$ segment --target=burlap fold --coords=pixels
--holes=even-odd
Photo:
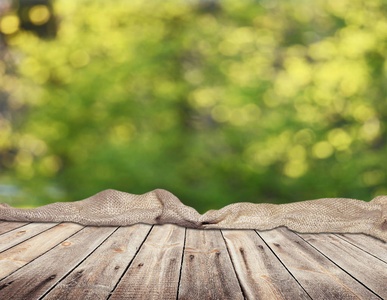
[[[387,196],[379,196],[368,202],[360,200],[344,198],[325,198],[285,204],[254,203],[244,202],[234,203],[217,210],[210,210],[201,215],[194,208],[184,205],[176,196],[165,190],[159,189],[140,195],[136,195],[115,190],[108,189],[86,199],[74,202],[58,202],[32,209],[22,209],[14,208],[4,203],[0,205],[0,220],[13,221],[58,222],[75,222],[83,225],[102,226],[125,226],[137,223],[158,224],[173,223],[184,227],[206,229],[248,229],[267,230],[282,226],[301,233],[318,233],[323,232],[346,233],[361,233],[368,234],[387,242]]]

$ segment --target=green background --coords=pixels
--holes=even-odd
[[[0,82],[2,110],[0,116],[0,201],[19,207],[34,207],[53,202],[81,200],[107,188],[138,194],[158,188],[167,189],[201,213],[235,202],[257,202],[284,203],[328,197],[356,198],[368,201],[378,195],[387,194],[387,147],[386,143],[387,105],[387,2],[383,0],[277,1],[122,1],[74,1],[56,0],[50,10],[40,5],[24,10],[24,20],[17,16],[15,7],[1,18],[0,27],[6,46],[0,66]],[[56,36],[40,37],[34,31],[22,29],[21,21],[38,26],[48,26],[54,17],[56,24]]]

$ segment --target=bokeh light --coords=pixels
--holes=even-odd
[[[0,201],[21,207],[33,207],[56,201],[80,200],[107,188],[140,194],[156,188],[166,188],[202,213],[237,201],[282,203],[328,197],[343,197],[369,200],[378,195],[387,194],[387,101],[387,4],[384,0],[296,1],[277,0],[235,1],[188,1],[178,0],[156,1],[39,0],[34,2],[15,0],[0,7]]]

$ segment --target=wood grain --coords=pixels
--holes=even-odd
[[[231,257],[245,296],[248,299],[311,299],[308,295],[275,256],[254,230],[222,230]]]
[[[179,292],[179,299],[242,299],[244,298],[224,241],[220,230],[209,230],[187,229],[186,235],[186,239]]]
[[[76,232],[82,229],[85,226],[73,223],[62,223],[21,243],[12,248],[0,253],[0,279],[2,279],[31,261],[52,248]]]
[[[362,234],[335,234],[338,236],[360,248],[369,253],[382,260],[387,263],[387,243],[384,242],[371,236]]]
[[[116,227],[86,227],[54,248],[4,279],[0,281],[0,299],[37,299],[42,296],[52,287],[56,284],[101,244],[112,232],[116,230]]]
[[[282,227],[268,231],[208,229],[204,230],[181,227],[173,224],[151,225],[141,223],[123,227],[87,227],[74,223],[36,223],[0,222],[0,247],[4,248],[0,256],[0,299],[67,299],[71,300],[86,299],[94,300],[105,299],[255,299],[379,299],[387,299],[386,283],[387,279],[386,244],[377,239],[361,234],[299,234]]]
[[[380,299],[378,297],[320,253],[297,235],[286,228],[283,227],[268,231],[257,232],[281,261],[313,299]]]
[[[4,251],[42,232],[59,224],[57,223],[31,223],[24,226],[10,231],[1,235],[0,236],[0,252]]]
[[[115,232],[97,249],[84,261],[77,267],[62,281],[42,299],[91,299],[95,300],[100,299],[106,299],[125,270],[126,266],[129,265],[135,255],[152,227],[151,225],[145,224],[138,224],[130,226],[121,227]]]
[[[23,226],[29,224],[28,222],[1,222],[0,227],[0,235],[4,233],[12,230]]]
[[[387,264],[362,250],[350,244],[333,234],[297,234],[300,236],[343,269],[366,286],[383,299],[387,299]]]
[[[171,224],[158,225],[153,227],[149,235],[143,244],[139,252],[134,259],[109,299],[176,299],[184,242],[185,228]]]

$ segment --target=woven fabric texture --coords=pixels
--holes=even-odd
[[[302,233],[319,233],[323,232],[346,233],[364,233],[375,237],[387,242],[387,196],[379,196],[368,202],[360,200],[344,198],[325,198],[285,204],[254,203],[244,202],[234,203],[217,210],[210,210],[201,215],[193,208],[185,205],[174,195],[164,189],[157,189],[142,195],[137,195],[109,189],[83,200],[72,202],[58,202],[32,209],[22,209],[14,208],[4,203],[0,204],[0,220],[13,221],[58,222],[75,222],[83,225],[100,226],[124,226],[138,223],[157,224],[173,223],[185,227],[203,229],[249,229],[266,230],[285,225],[288,229]]]

